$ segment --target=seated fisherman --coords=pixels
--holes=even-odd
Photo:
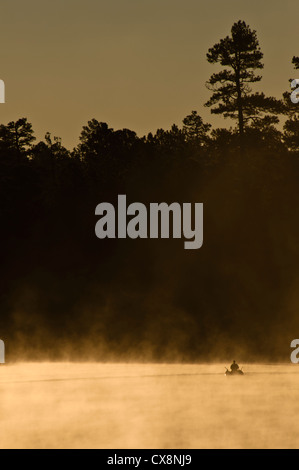
[[[236,372],[239,368],[239,365],[234,361],[236,360],[234,360],[231,366],[231,368],[232,372]]]

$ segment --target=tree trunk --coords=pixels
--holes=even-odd
[[[237,101],[238,119],[239,131],[240,149],[242,152],[244,145],[244,138],[243,140],[244,132],[244,121],[243,116],[242,97],[240,79],[240,66],[239,61],[237,58],[236,77]]]

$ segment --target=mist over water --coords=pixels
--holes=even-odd
[[[0,370],[1,415],[0,422],[0,448],[9,448],[163,448],[298,448],[299,423],[297,418],[299,410],[298,396],[299,386],[298,366],[292,365],[244,364],[245,375],[240,377],[226,377],[224,364],[202,364],[198,365],[164,364],[49,363],[18,363],[2,366]]]

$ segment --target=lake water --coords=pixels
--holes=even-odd
[[[245,376],[226,378],[224,364],[200,365],[68,363],[17,363],[0,366],[0,448],[137,448],[187,449],[218,448],[299,448],[299,366],[293,364],[281,365],[244,364]]]

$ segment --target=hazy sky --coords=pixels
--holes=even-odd
[[[210,95],[204,84],[217,68],[206,61],[206,53],[209,47],[229,33],[233,22],[241,19],[246,21],[252,29],[256,29],[264,57],[263,79],[260,85],[266,93],[279,97],[289,86],[288,79],[294,75],[291,59],[293,55],[299,55],[298,36],[298,26],[299,0],[208,0],[25,0],[2,0],[0,13],[1,63],[1,77],[6,83],[6,104],[0,104],[1,124],[25,116],[32,122],[37,138],[41,139],[47,131],[62,138],[63,144],[70,148],[76,144],[83,125],[92,118],[107,122],[113,128],[129,128],[141,135],[160,127],[169,128],[172,123],[180,124],[183,118],[195,108],[206,121],[215,123],[215,119],[203,105]],[[230,122],[217,118],[217,125],[225,125]]]

